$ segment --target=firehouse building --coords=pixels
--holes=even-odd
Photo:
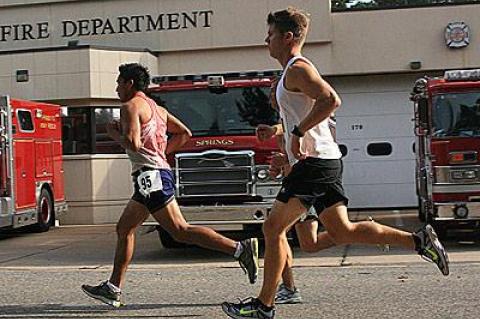
[[[236,0],[211,1],[205,0],[97,0],[34,0],[30,1],[0,0],[0,94],[25,99],[51,102],[64,106],[63,144],[66,196],[70,210],[62,223],[108,223],[116,221],[132,192],[129,161],[126,156],[106,143],[105,124],[119,115],[119,103],[115,91],[118,65],[129,62],[139,62],[147,66],[153,75],[177,75],[272,70],[281,68],[269,55],[264,43],[267,13],[287,7],[292,1]],[[442,74],[445,69],[479,68],[480,61],[480,5],[463,5],[346,12],[331,12],[329,1],[302,0],[294,3],[311,14],[311,28],[304,51],[340,94],[343,103],[337,114],[337,138],[344,151],[344,182],[353,208],[415,207],[417,203],[415,192],[413,110],[409,97],[414,82],[419,76]]]

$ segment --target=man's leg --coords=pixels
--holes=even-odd
[[[258,242],[256,238],[248,239],[238,242],[232,240],[226,237],[221,235],[210,228],[201,226],[189,225],[183,216],[175,199],[166,206],[153,214],[153,216],[166,231],[177,241],[189,244],[194,244],[209,249],[223,252],[232,256],[239,261],[240,265],[248,275],[250,283],[255,283],[258,276]]]
[[[125,209],[116,226],[117,238],[117,243],[114,261],[114,267],[109,281],[114,285],[121,288],[123,285],[126,272],[133,255],[135,244],[135,231],[145,220],[148,217],[149,213],[145,206],[133,200],[130,200]]]
[[[120,307],[121,304],[120,300],[121,294],[120,288],[123,284],[128,266],[132,258],[134,249],[135,230],[148,216],[149,212],[143,205],[132,200],[130,200],[123,212],[116,228],[117,234],[117,244],[115,253],[114,266],[110,279],[96,286],[86,285],[82,285],[82,290],[89,296],[115,307]]]
[[[295,228],[296,234],[299,241],[300,249],[306,252],[314,252],[317,250],[313,250],[317,241],[318,221],[311,219],[296,223]],[[285,286],[289,289],[293,291],[295,287],[292,268],[293,266],[293,254],[292,250],[290,246],[288,246],[287,256],[287,260],[282,274],[282,281]]]
[[[334,243],[338,245],[355,243],[372,244],[389,244],[414,250],[415,246],[412,233],[407,232],[377,223],[369,221],[357,222],[350,222],[348,215],[346,206],[340,202],[324,210],[320,215],[320,220]]]
[[[234,254],[236,250],[237,244],[236,242],[219,234],[212,229],[207,227],[190,225],[186,221],[181,212],[176,200],[172,200],[168,205],[152,214],[152,215],[163,228],[177,241],[184,243],[197,245],[204,248],[223,252],[230,255]]]
[[[285,266],[282,273],[282,283],[289,289],[293,290],[295,286],[294,281],[292,268],[293,266],[293,252],[290,246],[288,246],[287,252],[287,256]]]
[[[258,299],[266,306],[273,306],[276,290],[280,280],[283,269],[287,260],[287,253],[289,248],[286,233],[306,210],[298,198],[290,198],[287,204],[279,201],[275,201],[271,212],[263,225],[265,240],[264,273],[263,285]]]
[[[336,244],[348,244],[353,243],[376,244],[384,245],[386,244],[398,246],[417,251],[421,257],[435,264],[446,277],[449,273],[449,264],[448,255],[431,225],[426,225],[421,229],[415,233],[410,233],[374,222],[370,221],[358,222],[353,223],[349,221],[346,206],[342,203],[338,203],[326,209],[320,216],[321,221]]]

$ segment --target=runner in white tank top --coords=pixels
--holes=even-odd
[[[445,276],[449,273],[447,256],[432,227],[428,225],[413,234],[370,221],[356,222],[349,221],[347,209],[348,200],[343,191],[341,154],[328,128],[328,118],[340,104],[340,99],[335,91],[319,74],[311,62],[301,56],[302,50],[309,24],[309,16],[297,8],[289,8],[268,14],[267,23],[269,27],[266,41],[271,56],[281,64],[284,71],[276,92],[277,101],[280,107],[289,162],[294,164],[290,173],[282,182],[282,187],[263,226],[265,241],[264,278],[261,292],[258,297],[236,303],[226,302],[222,304],[223,311],[232,318],[254,318],[271,319],[275,317],[275,297],[282,272],[286,265],[289,246],[286,233],[308,209],[313,206],[326,230],[318,234],[315,249],[320,250],[339,244],[361,243],[366,244],[388,244],[416,250],[421,256],[434,263]],[[282,129],[275,129],[276,133],[282,133]]]
[[[298,161],[292,153],[291,146],[291,137],[294,126],[299,124],[312,110],[315,100],[301,92],[291,91],[285,88],[284,81],[288,70],[296,61],[301,60],[307,62],[316,73],[319,74],[314,65],[307,59],[300,55],[295,55],[288,61],[276,88],[276,98],[283,124],[285,139],[285,146],[290,164],[294,164]],[[301,145],[301,152],[308,157],[327,159],[337,159],[341,158],[341,153],[331,133],[329,126],[329,116],[304,133]]]

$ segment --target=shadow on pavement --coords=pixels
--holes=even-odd
[[[116,309],[106,305],[73,305],[51,304],[25,305],[16,305],[0,306],[0,318],[8,318],[13,315],[16,318],[38,318],[42,315],[49,318],[61,318],[78,317],[78,314],[82,314],[82,318],[112,318],[173,318],[200,317],[203,315],[188,314],[168,315],[162,315],[158,314],[152,315],[143,315],[124,313],[127,311],[152,310],[157,310],[173,308],[210,307],[218,306],[218,304],[131,304]]]

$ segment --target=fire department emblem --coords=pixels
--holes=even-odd
[[[445,30],[445,37],[446,45],[450,48],[462,48],[468,46],[470,41],[470,33],[468,25],[463,22],[453,22],[448,24]]]

